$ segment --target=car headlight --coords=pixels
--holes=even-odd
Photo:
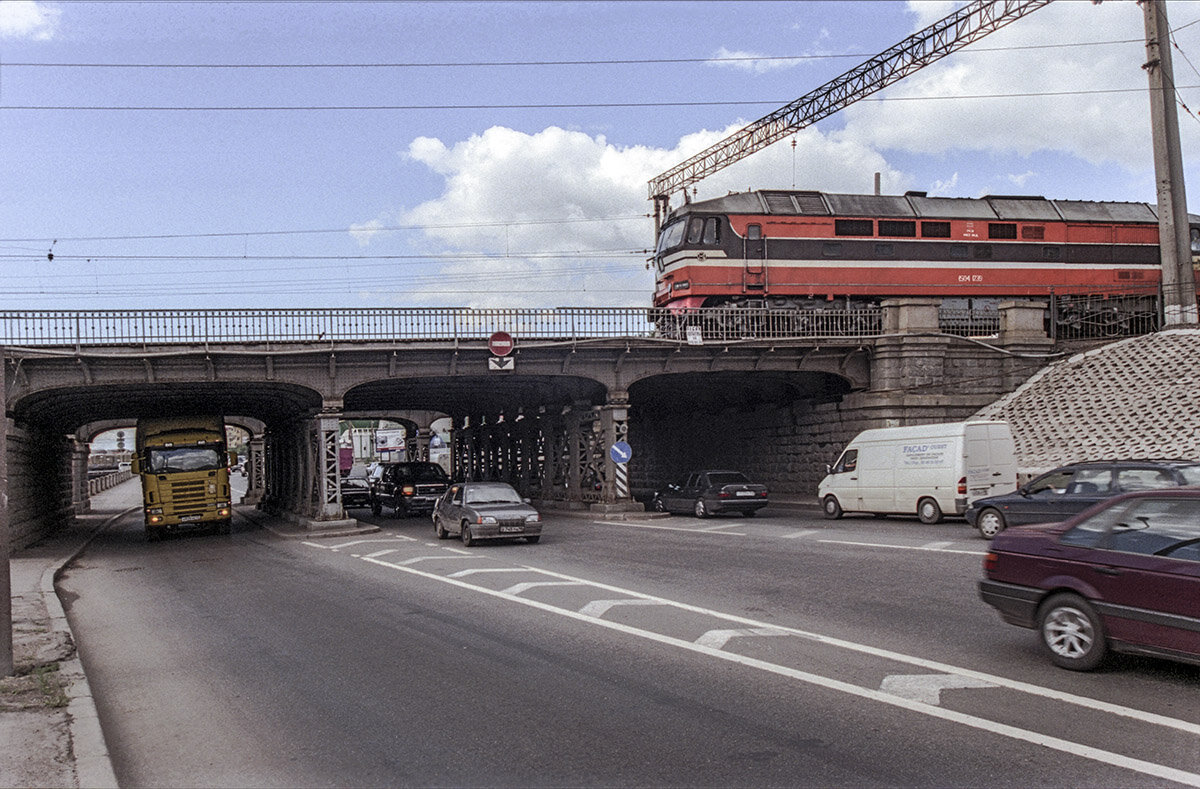
[[[540,521],[540,514],[536,513],[525,516],[525,523],[534,523]]]
[[[497,524],[497,519],[493,516],[481,516],[478,522],[485,525],[493,525]]]
[[[150,514],[155,515],[159,515],[163,514],[163,509],[160,507],[156,507],[154,508],[150,508],[146,511]]]

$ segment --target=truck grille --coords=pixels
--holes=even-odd
[[[171,497],[170,501],[177,514],[203,513],[207,508],[206,494],[207,480],[196,480],[198,481],[176,482],[172,481],[169,488]]]

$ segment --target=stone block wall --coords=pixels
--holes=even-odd
[[[11,549],[16,550],[28,546],[59,528],[69,520],[75,510],[74,479],[78,478],[73,441],[61,436],[53,436],[32,428],[15,426],[10,421],[7,437],[8,501],[7,519],[10,530]]]

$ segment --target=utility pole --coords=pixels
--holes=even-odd
[[[1177,114],[1169,32],[1165,0],[1140,0],[1144,13],[1147,61],[1143,67],[1149,76],[1153,147],[1156,178],[1162,276],[1164,327],[1197,325],[1198,319],[1195,278],[1191,255],[1190,236]]]

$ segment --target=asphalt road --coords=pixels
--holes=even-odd
[[[436,539],[427,519],[372,518],[366,510],[352,514],[384,526],[382,533],[354,538],[286,541],[239,518],[232,537],[197,535],[147,545],[135,520],[123,521],[97,539],[61,582],[121,786],[1153,786],[1200,783],[1200,670],[1146,659],[1119,659],[1106,671],[1083,675],[1056,669],[1037,653],[1033,633],[1007,626],[977,598],[975,586],[985,545],[962,522],[928,526],[906,519],[847,518],[838,521],[766,511],[756,518],[670,519],[627,523],[549,516],[539,545],[518,542],[471,547]]]

